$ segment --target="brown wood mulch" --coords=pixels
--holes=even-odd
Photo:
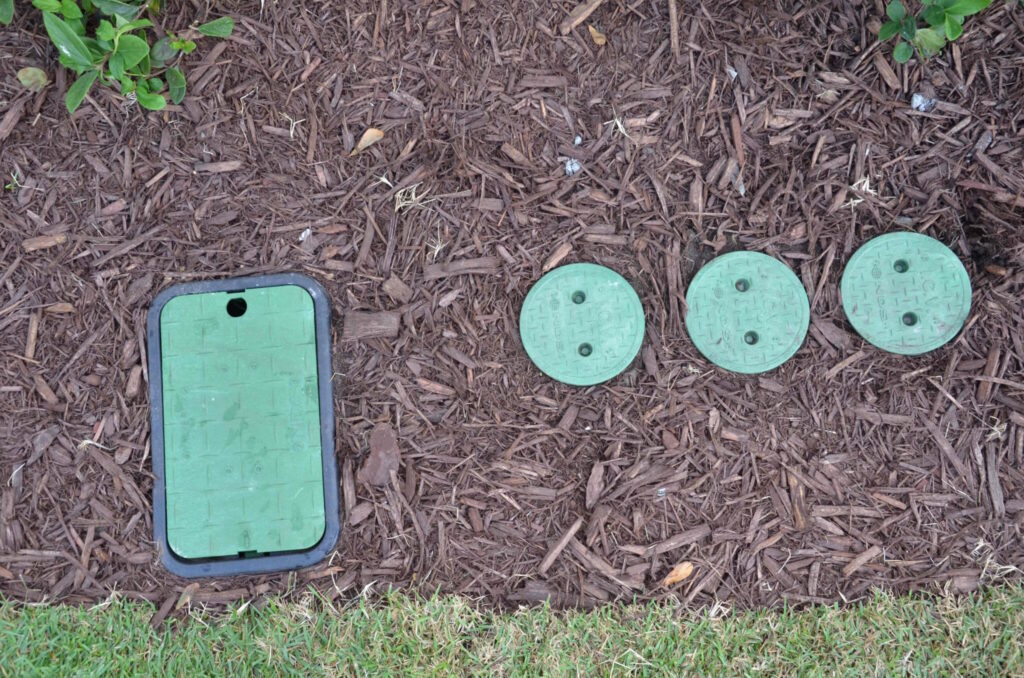
[[[575,13],[573,2],[355,0],[217,4],[239,18],[231,41],[205,43],[190,63],[190,95],[180,107],[149,115],[98,89],[70,120],[61,101],[69,81],[32,17],[0,32],[0,172],[21,184],[0,197],[0,595],[30,601],[95,601],[116,591],[172,607],[181,595],[210,605],[313,584],[334,599],[394,586],[472,594],[500,605],[549,600],[572,606],[635,598],[746,606],[851,600],[876,587],[961,591],[1020,573],[1024,511],[1024,267],[1024,6],[1000,3],[969,21],[965,37],[938,59],[896,68],[871,34],[883,12],[882,2],[603,1]],[[345,526],[336,553],[320,567],[299,573],[203,582],[189,588],[159,567],[153,544],[144,314],[155,292],[176,281],[284,270],[307,272],[324,283],[333,297],[337,432]],[[846,321],[838,297],[838,279],[852,251],[870,237],[894,229],[914,229],[943,240],[965,261],[974,285],[973,309],[962,334],[941,350],[914,359],[887,354],[861,341]],[[518,341],[517,312],[529,286],[547,267],[575,261],[605,263],[631,279],[645,305],[648,335],[635,365],[608,384],[582,390],[553,383],[531,366]],[[812,323],[806,343],[793,359],[772,373],[745,378],[709,366],[685,336],[683,295],[693,272],[717,253],[740,248],[769,252],[795,269],[811,299]],[[402,462],[390,482],[371,486],[359,472],[379,423],[396,430]],[[56,83],[40,95],[22,91],[13,74],[26,65],[43,65]],[[356,155],[349,154],[371,126],[384,138]],[[198,18],[190,2],[168,24],[179,28]],[[914,92],[938,100],[929,113],[910,108]],[[685,561],[693,574],[664,587],[665,575]],[[576,159],[583,170],[567,178],[565,160]]]

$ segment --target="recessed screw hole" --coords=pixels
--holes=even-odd
[[[903,324],[908,326],[912,326],[918,323],[918,318],[916,314],[911,312],[903,313],[902,320]]]
[[[573,303],[577,304],[581,304],[585,302],[586,297],[585,293],[581,291],[577,291],[572,294],[572,299]]]
[[[748,279],[738,279],[735,283],[735,288],[740,292],[745,292],[749,290],[750,285]]]
[[[749,345],[755,345],[759,341],[759,337],[757,333],[753,331],[749,331],[745,333],[744,338],[745,343]]]
[[[227,313],[231,316],[236,318],[241,316],[246,312],[247,304],[243,298],[231,298],[227,304]]]
[[[592,353],[592,346],[588,343],[582,343],[578,348],[578,352],[581,356],[586,357],[590,356]]]
[[[901,259],[895,261],[893,265],[894,270],[898,273],[906,273],[909,269],[909,265],[907,261]]]

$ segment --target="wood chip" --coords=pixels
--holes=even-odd
[[[0,141],[4,141],[10,135],[21,118],[24,107],[27,99],[20,99],[12,104],[2,119],[0,119]]]
[[[546,272],[556,267],[567,255],[571,253],[573,248],[571,243],[567,242],[564,242],[555,249],[542,266],[542,272]]]
[[[992,346],[989,350],[983,374],[988,377],[994,377],[998,368],[1000,354],[1000,350],[998,346]],[[984,404],[990,400],[994,386],[993,382],[987,381],[981,381],[978,386],[977,395],[978,402]]]
[[[128,204],[124,199],[118,199],[102,208],[99,213],[99,216],[104,217],[112,216],[121,212],[127,208]]]
[[[588,0],[575,7],[565,19],[559,24],[559,30],[562,35],[566,35],[588,18],[602,4],[603,0]]]
[[[538,89],[563,88],[568,86],[568,80],[564,76],[546,75],[532,75],[523,77],[518,84],[518,89]]]
[[[135,365],[130,370],[125,389],[125,397],[128,399],[133,399],[139,394],[140,390],[142,371],[141,365]]]
[[[443,384],[424,378],[417,378],[416,381],[419,386],[430,393],[446,397],[452,397],[456,395],[455,389]]]
[[[59,302],[50,305],[44,308],[44,312],[52,314],[67,314],[74,313],[76,310],[73,304],[66,302]]]
[[[897,92],[901,90],[899,79],[895,72],[889,64],[887,59],[880,51],[876,51],[873,57],[872,62],[880,76],[889,88]]]
[[[964,463],[957,454],[938,426],[928,419],[924,419],[923,423],[926,429],[931,433],[942,453],[954,467],[963,480],[968,480],[969,474]]]
[[[457,260],[450,262],[427,265],[424,270],[424,279],[430,281],[454,275],[485,274],[494,274],[500,270],[500,260],[495,257],[480,257],[472,259]]]
[[[705,523],[699,526],[685,531],[656,544],[646,547],[644,557],[649,558],[652,556],[668,552],[696,542],[710,535],[711,531],[710,526]]]
[[[46,249],[63,244],[67,242],[67,235],[63,233],[46,235],[26,239],[22,241],[22,247],[26,253]]]
[[[200,163],[195,165],[194,171],[198,173],[223,173],[237,171],[243,167],[243,162],[239,160],[223,161],[207,163]]]
[[[993,444],[986,447],[985,459],[986,457],[986,475],[987,479],[994,512],[997,517],[1001,517],[1005,515],[1006,509],[1004,502],[1004,497],[1001,484],[999,477],[998,458],[998,450]]]
[[[850,561],[847,565],[842,568],[842,573],[844,577],[848,578],[859,569],[882,553],[882,548],[876,545],[871,547]]]
[[[502,143],[501,151],[511,160],[516,164],[523,167],[532,167],[532,164],[525,155],[509,143]]]
[[[59,401],[59,399],[55,393],[42,377],[38,375],[34,375],[33,379],[36,390],[42,399],[47,403],[51,405],[56,405]]]
[[[586,485],[585,500],[585,507],[588,511],[595,506],[600,497],[603,487],[604,464],[597,462],[593,466]]]
[[[578,518],[560,538],[549,550],[542,561],[538,569],[539,574],[543,575],[547,572],[568,544],[573,538],[583,524],[583,517]]]
[[[405,304],[409,303],[414,295],[414,291],[394,274],[383,283],[382,287],[386,294],[396,301]]]
[[[25,358],[29,360],[33,360],[35,356],[37,338],[41,315],[37,312],[29,316],[28,328],[26,341]]]
[[[401,459],[401,455],[396,432],[391,425],[382,423],[375,426],[370,435],[369,442],[369,454],[360,469],[358,475],[362,482],[377,486],[385,486],[391,482],[391,472],[397,472]]]
[[[348,311],[345,315],[342,337],[343,341],[361,340],[371,338],[393,338],[399,335],[400,314],[393,311],[365,312],[361,311]]]

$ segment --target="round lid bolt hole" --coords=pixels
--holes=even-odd
[[[579,345],[578,350],[579,355],[586,357],[590,356],[593,351],[592,346],[588,343],[583,343]]]
[[[759,337],[757,333],[753,331],[749,331],[744,334],[743,340],[746,344],[751,346],[757,344],[759,340]]]
[[[741,292],[745,292],[749,290],[750,284],[748,280],[740,278],[735,283],[735,287],[737,291]]]
[[[574,304],[583,304],[586,298],[586,294],[582,291],[577,291],[572,294],[572,300]]]
[[[246,301],[242,298],[232,298],[227,303],[227,313],[233,317],[240,317],[245,314],[247,307]]]
[[[908,312],[903,314],[902,319],[903,324],[907,326],[915,326],[918,322],[918,316],[914,313]]]
[[[906,273],[909,269],[909,265],[907,261],[902,259],[894,261],[893,267],[894,271],[898,273]]]

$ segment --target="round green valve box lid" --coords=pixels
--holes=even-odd
[[[520,334],[523,345],[529,357],[541,371],[555,380],[571,385],[584,386],[596,384],[612,378],[622,372],[636,356],[642,343],[645,329],[643,308],[637,294],[625,278],[609,268],[589,263],[578,263],[563,266],[552,270],[535,283],[526,296],[520,314]]]
[[[796,275],[782,262],[763,253],[740,251],[725,254],[714,259],[699,270],[689,285],[686,298],[688,310],[685,322],[691,339],[700,352],[713,363],[730,371],[750,374],[763,372],[776,368],[790,358],[802,345],[809,326],[809,303],[805,290]]]
[[[847,263],[840,283],[843,308],[851,324],[864,339],[876,346],[890,352],[907,355],[921,354],[936,349],[951,340],[961,329],[970,311],[971,297],[970,279],[962,263],[950,249],[936,239],[914,232],[895,232],[876,237],[859,248]]]

